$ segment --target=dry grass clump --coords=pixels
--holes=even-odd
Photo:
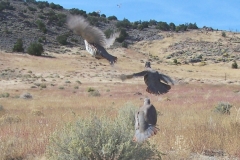
[[[44,112],[43,114],[40,110],[32,110],[31,113],[36,116],[44,116]]]
[[[21,122],[21,118],[19,116],[15,115],[6,114],[4,115],[0,118],[0,124],[8,124],[17,123]]]

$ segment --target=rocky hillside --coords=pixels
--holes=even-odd
[[[83,46],[83,41],[80,36],[73,35],[71,31],[67,28],[65,23],[66,17],[70,14],[69,10],[58,8],[54,9],[49,6],[43,8],[39,8],[38,4],[30,3],[14,0],[10,0],[10,9],[5,9],[0,12],[0,49],[5,50],[9,52],[12,51],[13,46],[17,39],[22,38],[24,43],[24,47],[27,48],[31,42],[35,41],[39,41],[39,39],[42,39],[44,48],[47,51],[52,51],[63,52],[57,49],[61,46],[56,40],[57,36],[65,34],[69,35],[68,40],[69,41],[68,46]],[[130,42],[133,42],[146,39],[153,40],[163,38],[157,35],[159,31],[153,27],[141,32],[137,30],[128,30],[129,36],[128,38]],[[116,29],[116,20],[110,20],[110,21],[105,18],[104,21],[98,21],[96,26],[104,31],[108,29]],[[39,27],[39,21],[43,22],[45,26],[45,31]]]
[[[68,35],[68,44],[64,45],[67,47],[72,47],[77,46],[84,49],[83,39],[79,36],[74,35],[66,26],[66,17],[71,14],[69,10],[64,9],[62,6],[54,4],[47,5],[36,3],[28,3],[17,0],[10,0],[7,2],[0,2],[8,6],[4,9],[0,10],[0,50],[3,50],[7,52],[12,52],[12,49],[18,38],[22,38],[25,52],[30,43],[36,41],[42,43],[45,50],[45,52],[64,53],[67,51],[61,47],[62,45],[57,41],[57,37],[61,35]],[[169,40],[168,45],[163,47],[163,51],[169,54],[163,58],[172,60],[177,59],[184,63],[189,63],[201,62],[207,60],[214,62],[240,60],[240,38],[239,33],[234,33],[230,32],[210,30],[206,27],[202,29],[188,30],[184,32],[178,32],[163,31],[156,29],[156,25],[150,25],[146,28],[141,29],[125,28],[128,36],[124,41],[137,51],[149,54],[151,48],[147,47],[149,51],[134,46],[132,46],[138,42],[145,41],[150,42],[154,40]],[[116,24],[119,20],[110,20],[105,17],[94,17],[94,15],[87,14],[88,18],[97,22],[95,25],[104,31],[110,29],[115,30],[117,29]]]

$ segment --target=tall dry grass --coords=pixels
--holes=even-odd
[[[156,136],[153,137],[148,141],[157,143],[157,149],[166,154],[163,158],[170,159],[182,159],[189,158],[193,153],[200,154],[205,154],[208,152],[215,152],[232,157],[236,157],[240,158],[240,114],[239,107],[240,96],[239,92],[235,92],[235,86],[217,86],[200,84],[202,85],[179,85],[174,87],[168,94],[161,96],[148,95],[159,113],[157,126],[161,129]],[[141,97],[147,94],[138,96],[132,94],[131,90],[133,90],[137,87],[140,91],[145,89],[145,85],[129,85],[128,90],[124,90],[125,85],[121,85],[115,86],[115,90],[106,91],[106,86],[101,84],[98,88],[101,94],[101,97],[89,97],[87,91],[88,86],[86,86],[80,92],[74,93],[68,90],[50,90],[32,91],[33,99],[28,100],[15,98],[14,92],[9,92],[11,96],[7,98],[1,98],[0,103],[4,111],[0,119],[0,145],[1,151],[0,159],[13,158],[19,157],[25,159],[30,159],[34,157],[43,157],[49,142],[49,137],[54,131],[67,123],[76,121],[76,117],[86,118],[93,112],[100,116],[109,116],[115,118],[119,109],[128,103],[138,106],[142,105]],[[220,101],[227,101],[233,105],[230,111],[231,115],[223,115],[213,112],[214,108]],[[20,118],[14,121],[14,117]],[[12,121],[7,119],[11,119],[12,116]]]

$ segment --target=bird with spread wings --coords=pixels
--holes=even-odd
[[[156,128],[157,118],[157,113],[155,107],[150,103],[150,99],[149,98],[145,98],[144,101],[144,105],[139,108],[135,115],[135,134],[133,140],[133,141],[141,143],[142,142],[143,142],[152,136],[157,134],[157,132],[158,128]]]
[[[106,59],[108,60],[110,64],[114,64],[117,60],[117,57],[113,56],[107,52],[105,48],[109,48],[114,42],[117,37],[118,37],[120,33],[118,32],[114,33],[111,37],[107,39],[105,35],[102,30],[98,29],[98,28],[91,25],[89,23],[84,17],[80,16],[75,16],[71,15],[73,16],[69,16],[67,20],[67,25],[69,29],[70,29],[76,34],[80,36],[84,39],[85,46],[87,51],[93,56],[97,59]]]
[[[138,73],[134,73],[129,75],[124,75],[123,73],[120,77],[121,80],[123,81],[127,79],[130,79],[134,77],[144,77],[145,85],[146,83],[147,87],[146,91],[149,93],[157,95],[163,94],[168,92],[171,88],[171,85],[173,85],[174,85],[174,83],[172,79],[168,76],[152,69],[150,65],[150,62],[146,62],[145,67],[146,69],[143,71]]]

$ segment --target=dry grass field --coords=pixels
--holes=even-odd
[[[170,76],[177,82],[166,95],[154,96],[145,91],[146,87],[142,78],[136,78],[122,82],[118,77],[119,75],[142,71],[144,67],[144,62],[149,58],[147,54],[140,54],[143,52],[157,55],[161,58],[170,52],[165,49],[172,43],[198,34],[193,31],[192,35],[175,35],[160,41],[145,42],[141,41],[128,48],[109,49],[110,53],[118,57],[118,63],[111,67],[106,60],[95,60],[86,51],[75,48],[66,48],[70,50],[68,54],[49,53],[44,57],[38,57],[22,54],[0,52],[0,148],[1,152],[0,159],[44,159],[50,135],[66,123],[75,121],[79,115],[83,118],[94,112],[98,115],[106,114],[114,118],[118,110],[128,104],[140,107],[143,103],[142,98],[149,97],[158,111],[158,126],[160,130],[157,135],[149,139],[150,143],[155,143],[158,150],[165,154],[162,159],[207,159],[213,156],[217,159],[240,159],[240,69],[231,69],[231,63],[210,63],[204,66],[198,65],[171,65],[165,61],[161,63],[152,62],[152,68]],[[232,106],[230,115],[217,114],[213,111],[219,102],[229,102]],[[99,91],[100,96],[89,96],[88,88],[93,88]],[[202,35],[211,42],[218,35],[212,35],[210,39],[208,35]],[[26,93],[30,94],[32,98],[23,98]]]

